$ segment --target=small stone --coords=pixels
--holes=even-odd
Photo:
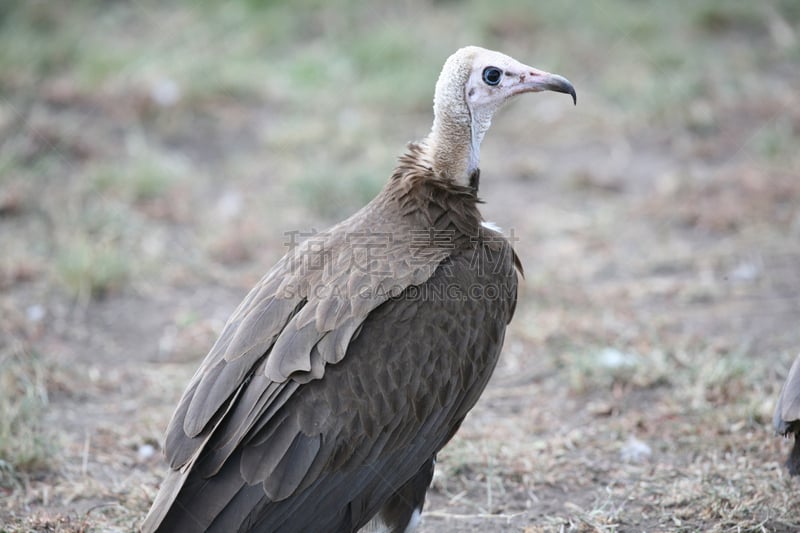
[[[620,453],[622,461],[630,463],[639,463],[648,460],[652,454],[652,451],[649,445],[633,436],[629,436],[629,437],[621,449]]]
[[[739,264],[728,273],[731,280],[745,282],[755,281],[761,275],[761,269],[759,265],[753,262],[744,261]]]
[[[635,367],[637,363],[637,358],[634,354],[623,352],[614,348],[605,348],[599,353],[598,362],[601,367],[612,369],[617,369],[625,367]]]
[[[40,321],[44,318],[46,313],[44,307],[40,305],[37,304],[29,306],[26,310],[26,315],[28,320],[35,323]]]
[[[168,79],[162,79],[152,84],[150,88],[150,95],[152,100],[161,107],[170,107],[176,104],[181,99],[181,91],[179,86],[174,80]]]
[[[603,401],[593,401],[588,403],[586,407],[588,412],[593,415],[598,417],[602,417],[611,416],[614,412],[614,406],[612,403]]]
[[[228,221],[240,215],[244,206],[244,201],[243,196],[239,190],[229,190],[224,192],[217,202],[215,208],[220,218],[224,221]]]
[[[149,444],[143,444],[138,447],[137,453],[138,461],[143,462],[147,461],[154,456],[156,451],[155,447]]]

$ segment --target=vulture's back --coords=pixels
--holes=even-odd
[[[438,216],[434,226],[412,209],[379,198],[346,225],[334,227],[314,249],[328,252],[327,259],[336,264],[353,251],[351,245],[391,238],[391,247],[373,247],[373,262],[365,275],[356,266],[348,272],[322,277],[283,303],[280,292],[265,289],[278,282],[285,284],[290,272],[271,272],[241,305],[184,395],[168,431],[166,453],[173,467],[145,524],[145,531],[355,531],[376,515],[402,528],[421,507],[431,475],[434,456],[450,439],[483,390],[495,366],[516,301],[516,255],[501,234],[482,228],[474,206],[476,197],[465,194],[458,205],[443,205],[451,195],[430,191],[423,196]],[[270,363],[280,356],[292,360],[284,380],[269,378]],[[277,334],[243,331],[261,323],[266,329],[283,320]],[[347,301],[355,278],[361,283],[356,302]],[[343,341],[346,349],[340,358],[331,352]],[[231,349],[243,336],[249,340],[241,348]],[[293,262],[283,260],[276,268],[288,269]],[[288,354],[280,352],[288,336]],[[327,291],[322,299],[315,287]],[[332,312],[339,320],[325,319]]]

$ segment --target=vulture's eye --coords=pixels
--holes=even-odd
[[[483,80],[487,85],[494,86],[498,85],[502,77],[502,72],[499,68],[490,66],[483,70]]]

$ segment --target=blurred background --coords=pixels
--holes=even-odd
[[[146,512],[164,472],[160,446],[164,428],[183,388],[242,296],[285,251],[290,232],[320,230],[358,209],[381,188],[406,144],[429,132],[434,82],[447,55],[469,43],[500,50],[525,63],[567,76],[578,90],[577,108],[563,95],[548,93],[521,97],[498,114],[483,146],[481,193],[486,217],[512,233],[527,274],[500,365],[486,394],[440,458],[421,531],[796,530],[799,490],[781,468],[789,443],[773,435],[770,420],[776,396],[800,343],[800,3],[793,0],[737,1],[635,1],[411,0],[390,2],[75,0],[70,2],[4,0],[0,7],[0,519],[3,531],[131,531]]]

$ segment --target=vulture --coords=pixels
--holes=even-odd
[[[795,440],[786,465],[791,476],[800,476],[800,442],[797,441],[800,434],[800,354],[791,366],[787,379],[782,388],[777,404],[773,419],[773,426],[777,433],[787,438],[790,433],[794,434]]]
[[[527,66],[501,53],[469,45],[448,57],[435,87],[433,126],[427,138],[409,145],[381,192],[356,214],[294,247],[260,280],[239,305],[189,383],[168,425],[163,449],[170,469],[142,526],[144,532],[246,531],[280,532],[411,531],[416,527],[433,473],[436,454],[451,439],[485,387],[498,360],[506,328],[514,313],[520,262],[508,241],[478,211],[479,148],[496,110],[514,95],[548,90],[577,96],[567,78]]]

